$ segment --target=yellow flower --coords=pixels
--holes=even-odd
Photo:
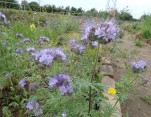
[[[32,30],[36,28],[34,24],[31,24],[30,27],[31,31]]]
[[[116,89],[114,88],[109,88],[108,90],[108,94],[113,95],[117,94],[116,93]]]

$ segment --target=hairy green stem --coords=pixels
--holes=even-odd
[[[99,53],[100,47],[100,45],[98,45],[95,59],[93,67],[92,74],[90,78],[90,82],[92,83],[93,82],[96,71],[96,68],[98,60]],[[89,108],[88,113],[91,117],[92,102],[93,104],[92,99],[92,88],[90,85],[89,90]]]

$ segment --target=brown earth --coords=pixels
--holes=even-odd
[[[131,60],[133,60],[141,58],[147,61],[148,63],[147,67],[147,71],[139,74],[142,77],[135,81],[130,92],[129,99],[127,99],[121,106],[123,115],[126,115],[124,114],[128,113],[129,116],[127,117],[151,117],[151,105],[148,104],[141,99],[141,97],[148,95],[151,95],[151,45],[145,44],[144,42],[144,46],[142,48],[135,46],[133,35],[126,33],[123,39],[121,39],[119,43],[118,42],[117,47],[120,51],[121,52],[112,58],[114,58],[113,60],[115,73],[115,77],[116,81],[120,81],[121,80],[121,76],[126,72],[125,62],[129,64]],[[146,79],[140,81],[146,81],[143,83],[139,83],[140,79]],[[124,117],[126,116],[122,116]]]

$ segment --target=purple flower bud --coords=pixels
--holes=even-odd
[[[76,46],[76,44],[77,44],[75,39],[71,39],[73,40],[70,40],[70,47],[72,48]]]
[[[49,88],[51,89],[55,87],[58,82],[57,78],[56,77],[52,77],[49,81]]]
[[[42,64],[50,66],[53,61],[54,60],[58,60],[59,58],[63,61],[67,60],[66,59],[66,56],[61,49],[57,48],[52,48],[50,49],[42,49],[38,52],[32,53],[32,55],[35,59],[37,61]]]
[[[25,38],[20,42],[25,43],[29,43],[30,41],[30,39],[29,38]]]
[[[131,64],[132,69],[134,72],[138,72],[145,69],[147,66],[147,62],[141,59],[135,62],[133,61]]]
[[[35,48],[33,47],[29,47],[25,49],[28,50],[26,51],[30,53],[35,51]]]
[[[16,33],[16,37],[19,38],[23,37],[24,36],[20,33]]]
[[[77,53],[79,54],[83,53],[84,49],[85,51],[85,46],[83,45],[77,45]]]
[[[49,87],[52,89],[56,87],[58,88],[63,96],[67,94],[72,94],[73,93],[73,89],[71,85],[71,80],[69,75],[62,73],[60,74],[59,74],[56,76],[52,77],[49,81]]]
[[[26,108],[30,110],[37,109],[39,108],[39,103],[32,101],[31,101],[26,104]]]
[[[26,86],[26,81],[27,80],[23,79],[19,81],[19,86],[22,88],[24,88],[25,84]]]
[[[92,41],[91,44],[93,47],[97,47],[98,46],[98,42],[96,41]]]
[[[22,53],[22,49],[21,48],[17,48],[16,51],[16,53]]]
[[[39,44],[41,45],[45,42],[49,42],[50,40],[48,37],[44,36],[40,36],[38,43]]]
[[[41,116],[39,115],[43,114],[43,110],[41,109],[36,109],[34,112],[35,117],[36,116]]]

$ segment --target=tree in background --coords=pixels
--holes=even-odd
[[[31,2],[28,4],[31,10],[34,11],[40,11],[40,5],[36,2]]]
[[[89,15],[93,16],[97,16],[98,12],[95,8],[91,8],[93,9],[87,11],[86,13]]]
[[[19,3],[17,2],[19,1],[13,0],[0,0],[0,7],[6,8],[10,8],[19,9],[20,7]]]
[[[23,10],[29,10],[30,8],[27,0],[23,0],[21,3],[21,6]]]

